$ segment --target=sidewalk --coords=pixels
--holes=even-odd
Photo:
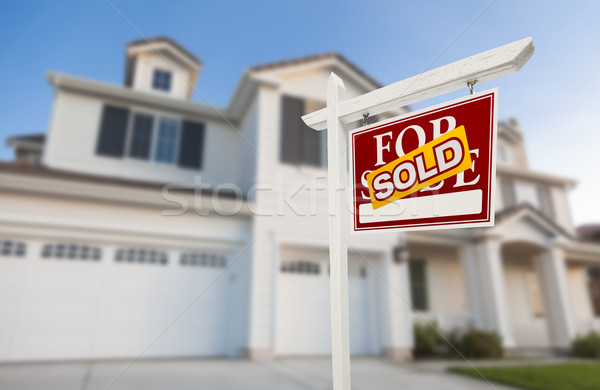
[[[239,360],[145,360],[137,361],[127,369],[130,361],[13,364],[0,365],[0,390],[25,390],[42,389],[47,390],[105,390],[131,390],[136,389],[153,390],[160,389],[179,390],[196,389],[235,390],[332,390],[330,359],[314,359],[290,359],[262,362]],[[444,372],[444,362],[433,362],[396,364],[381,359],[355,358],[352,362],[352,390],[390,390],[394,389],[409,390],[507,390],[512,388],[498,385],[493,386],[486,382]]]

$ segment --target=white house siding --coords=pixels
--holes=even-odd
[[[591,331],[595,330],[595,317],[592,308],[590,294],[587,285],[586,267],[582,266],[569,266],[568,271],[569,291],[570,291],[578,334],[586,334]]]
[[[575,229],[574,229],[568,197],[566,189],[564,187],[554,186],[551,189],[551,196],[554,207],[555,215],[555,221],[569,233],[574,234]]]
[[[303,95],[309,91],[301,88],[305,85],[319,84],[324,80],[321,76],[329,73],[323,70],[319,70],[313,74],[303,73],[295,82],[288,76],[280,89],[264,86],[259,89],[258,126],[259,130],[258,143],[258,185],[273,190],[256,192],[255,208],[258,214],[254,218],[254,235],[256,239],[253,250],[253,259],[251,305],[252,309],[249,350],[256,355],[269,355],[277,352],[274,338],[277,314],[272,312],[276,304],[275,298],[278,294],[277,277],[280,259],[279,249],[280,245],[294,245],[308,248],[327,246],[328,232],[326,178],[325,169],[305,166],[297,166],[280,163],[279,155],[280,147],[280,100],[283,93],[306,97],[319,101],[324,101],[324,84],[316,90],[319,94]],[[379,234],[370,236],[352,237],[350,249],[362,251],[375,248],[381,253],[389,254],[394,246],[398,244],[399,236],[395,234]],[[311,204],[311,195],[308,187],[321,187],[315,196],[316,202]],[[390,335],[385,335],[383,343],[384,348],[390,343]],[[402,331],[401,326],[393,332]],[[289,197],[300,188],[296,195]]]
[[[249,252],[244,250],[249,240],[249,221],[243,217],[228,218],[201,216],[191,213],[175,217],[163,217],[159,208],[20,194],[0,193],[0,239],[24,242],[27,246],[27,257],[0,257],[0,361],[134,357],[144,352],[144,357],[179,356],[238,356],[240,350],[246,343]],[[87,245],[102,249],[101,261],[41,258],[44,245],[60,243]],[[115,250],[135,248],[167,252],[168,265],[115,261]],[[222,275],[224,267],[186,266],[180,264],[180,254],[190,252],[224,256],[231,267]],[[162,337],[158,335],[183,313]]]
[[[240,136],[227,122],[217,122],[200,118],[189,118],[168,112],[80,94],[58,90],[56,96],[44,157],[44,163],[52,168],[132,180],[166,183],[187,183],[192,186],[197,179],[214,186],[220,183],[237,183],[239,175],[240,155]],[[203,164],[201,170],[183,169],[175,165],[163,164],[146,160],[142,161],[125,157],[119,158],[100,156],[95,153],[103,106],[106,103],[154,114],[199,121],[205,123],[205,138],[203,148]]]

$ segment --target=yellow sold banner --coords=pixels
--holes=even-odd
[[[464,171],[472,167],[472,161],[464,126],[460,126],[438,137],[405,155],[393,161],[366,175],[373,209],[376,209],[394,201],[405,197]]]

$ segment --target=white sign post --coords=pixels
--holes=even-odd
[[[347,238],[350,232],[346,207],[346,196],[347,177],[345,152],[348,135],[344,124],[359,120],[365,115],[375,115],[433,97],[472,85],[476,82],[487,81],[517,72],[533,56],[534,48],[532,38],[526,38],[412,77],[348,100],[343,100],[345,89],[343,81],[332,72],[327,85],[327,108],[304,115],[302,118],[306,124],[316,130],[328,129],[329,224],[330,256],[332,347],[333,390],[350,390],[349,311],[348,305]]]

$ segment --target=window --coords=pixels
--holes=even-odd
[[[129,115],[129,109],[105,105],[103,109],[98,140],[96,147],[96,153],[100,155],[116,157],[122,157],[124,153],[125,144]]]
[[[282,96],[281,138],[280,157],[282,162],[315,166],[324,166],[324,132],[311,129],[302,121],[301,117],[306,111],[306,106],[310,105],[310,111],[316,110],[318,105],[313,102],[305,102],[304,100],[287,96]]]
[[[5,257],[24,257],[26,254],[26,244],[23,242],[18,242],[11,240],[2,240],[0,243],[0,256]]]
[[[292,262],[285,262],[282,264],[280,269],[282,273],[292,273],[307,274],[316,275],[320,274],[320,266],[318,263],[307,261],[296,261]]]
[[[540,209],[544,215],[551,219],[555,219],[555,211],[553,205],[553,201],[551,192],[551,188],[546,186],[537,186],[537,193]]]
[[[185,266],[209,267],[218,268],[226,268],[227,264],[227,260],[225,256],[216,254],[202,253],[182,253],[180,257],[180,265]]]
[[[516,206],[517,202],[516,197],[516,193],[514,183],[513,181],[505,179],[499,180],[502,199],[502,201],[504,208],[508,208]]]
[[[543,317],[544,313],[541,292],[540,287],[537,275],[531,271],[526,274],[526,283],[527,283],[530,300],[531,307],[533,316],[537,318]]]
[[[426,261],[422,260],[410,260],[409,263],[410,285],[411,289],[411,295],[413,310],[420,311],[428,311],[428,305],[427,283],[426,266]]]
[[[157,90],[166,91],[170,91],[171,85],[171,80],[172,76],[171,72],[162,70],[155,69],[153,75],[153,81],[152,85],[153,89]]]
[[[156,140],[155,149],[154,160],[158,162],[171,163],[175,163],[176,161],[177,142],[179,122],[176,119],[160,117],[159,122],[158,131]]]
[[[148,113],[132,112],[126,108],[122,108],[105,105],[103,111],[97,147],[97,154],[120,158],[125,156],[142,160],[151,160],[162,163],[176,165],[183,168],[196,169],[201,169],[203,165],[203,157],[205,125],[203,123],[153,115]]]
[[[157,264],[164,265],[168,264],[168,257],[166,252],[148,249],[139,248],[129,248],[127,249],[118,249],[115,253],[114,261],[118,262],[137,263]]]
[[[129,156],[134,158],[145,159],[149,159],[152,140],[152,133],[154,121],[154,118],[150,115],[136,113],[134,116],[133,126],[129,148]]]
[[[99,247],[94,247],[87,245],[58,243],[56,244],[45,244],[42,249],[41,257],[44,259],[59,259],[82,260],[87,260],[100,261],[103,253]]]

